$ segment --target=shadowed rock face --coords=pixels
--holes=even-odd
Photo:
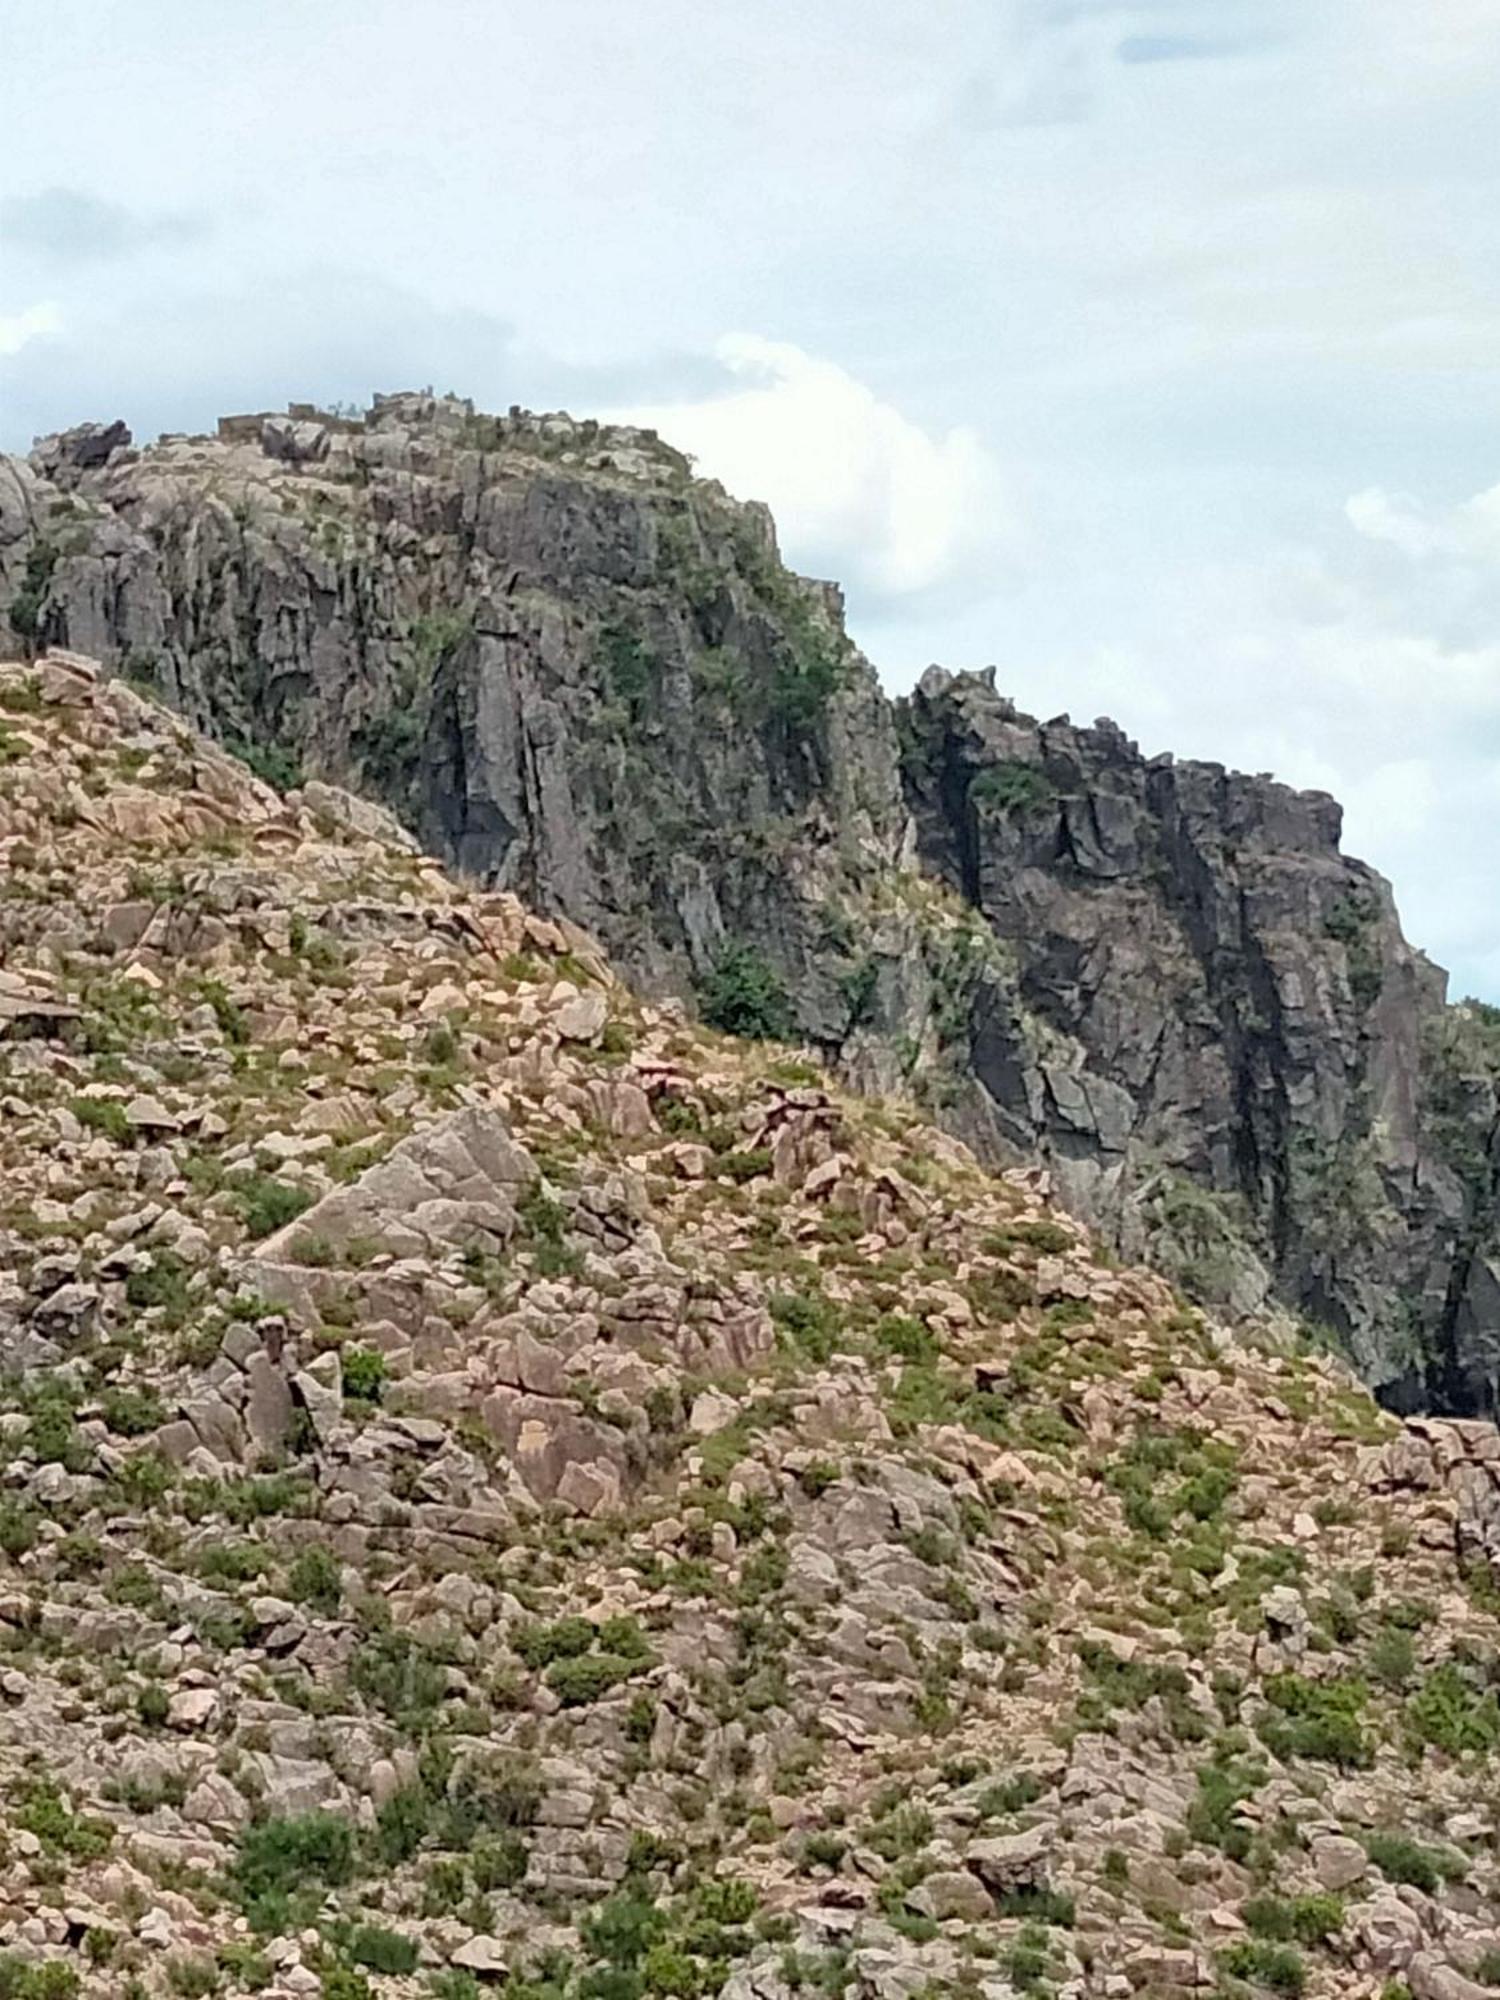
[[[838,592],[785,571],[765,509],[735,503],[652,434],[517,412],[492,419],[453,399],[398,395],[355,422],[308,410],[225,420],[218,436],[133,449],[122,426],[85,425],[0,466],[0,607],[21,639],[77,647],[142,680],[285,783],[299,772],[360,788],[394,807],[427,847],[471,876],[585,925],[648,993],[691,995],[735,949],[772,972],[792,1026],[866,1088],[908,1087],[990,1158],[1045,1161],[1068,1202],[1133,1254],[1153,1254],[1200,1293],[1249,1312],[1280,1302],[1342,1335],[1366,1377],[1394,1401],[1470,1411],[1487,1405],[1500,1364],[1500,1254],[1494,1227],[1499,1036],[1480,1010],[1445,1008],[1443,975],[1403,941],[1387,884],[1340,851],[1336,803],[1204,764],[1144,758],[1114,725],[1037,724],[981,677],[931,672],[909,700],[891,704],[844,633]]]

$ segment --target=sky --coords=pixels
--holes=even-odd
[[[1408,935],[1453,972],[1453,992],[1500,996],[1500,391],[1500,4],[1495,0],[1063,0],[631,0],[0,0],[0,450],[83,419],[125,417],[138,435],[209,428],[218,414],[430,384],[502,410],[513,403],[652,422],[738,494],[770,501],[791,563],[845,584],[852,632],[896,692],[928,665],[995,666],[1000,687],[1038,715],[1113,716],[1141,742],[1331,791],[1346,805],[1345,845],[1392,877]]]

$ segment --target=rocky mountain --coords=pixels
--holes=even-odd
[[[1110,2000],[1195,1993],[1484,2000],[1500,1983],[1500,1439],[1487,1422],[1391,1417],[1331,1355],[1249,1345],[1150,1271],[1123,1266],[1052,1200],[1043,1168],[990,1169],[901,1099],[848,1094],[793,1047],[696,1026],[679,999],[636,997],[584,931],[442,869],[382,809],[316,779],[280,792],[123,679],[59,652],[0,669],[0,1993],[35,2000],[263,1994],[265,2000],[808,2000]],[[1099,852],[1124,857],[1202,803],[1168,766],[1136,798],[1121,745],[1117,812],[1093,817]],[[962,888],[1003,932],[1009,879],[988,821]],[[1109,744],[1049,726],[1033,759],[1054,783]],[[1245,806],[1237,866],[1253,903],[1268,833]],[[923,701],[970,703],[982,735],[991,697],[933,685]],[[914,814],[936,869],[942,845],[920,798]]]
[[[1045,1161],[1068,1204],[1129,1257],[1150,1256],[1202,1298],[1237,1314],[1285,1311],[1327,1332],[1392,1405],[1464,1412],[1492,1407],[1500,1373],[1499,1024],[1487,1008],[1446,1006],[1443,975],[1404,942],[1387,884],[1341,851],[1335,802],[1201,764],[1143,757],[1117,729],[1020,716],[985,677],[931,672],[908,701],[890,703],[844,632],[838,592],[785,571],[764,509],[737,504],[652,434],[518,412],[492,418],[455,399],[402,394],[355,418],[312,411],[226,419],[217,435],[134,448],[123,425],[81,427],[0,466],[0,614],[24,643],[76,646],[153,691],[285,786],[306,773],[384,801],[431,851],[475,881],[584,926],[647,996],[681,995],[719,1026],[802,1038],[861,1089],[908,1089],[987,1161]]]

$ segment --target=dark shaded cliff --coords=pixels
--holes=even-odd
[[[1276,1299],[1345,1340],[1364,1374],[1393,1399],[1471,1410],[1491,1400],[1500,1350],[1500,1255],[1494,1244],[1499,1037],[1481,1010],[1445,1008],[1443,975],[1403,941],[1387,884],[1340,851],[1336,803],[1202,764],[1143,758],[1118,730],[1021,717],[983,677],[930,674],[910,700],[892,705],[844,633],[838,592],[785,571],[765,509],[737,504],[654,435],[523,413],[487,418],[457,400],[401,395],[354,421],[311,412],[227,420],[218,436],[133,449],[123,426],[86,426],[0,467],[0,608],[22,641],[76,647],[141,680],[287,784],[303,772],[350,782],[392,803],[430,848],[474,876],[587,926],[646,991],[695,997],[725,1023],[806,1036],[865,1086],[908,1086],[990,1158],[1046,1161],[1069,1203],[1130,1251],[1153,1253],[1202,1295],[1249,1313]]]

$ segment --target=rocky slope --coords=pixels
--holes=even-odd
[[[430,850],[474,878],[585,926],[645,993],[689,995],[721,1025],[806,1038],[862,1088],[914,1087],[941,1121],[992,1161],[1046,1160],[1070,1205],[1131,1256],[1149,1254],[1199,1295],[1243,1313],[1281,1304],[1331,1330],[1390,1402],[1466,1412],[1490,1406],[1500,1374],[1500,1260],[1496,1192],[1500,1035],[1485,1010],[1445,1008],[1442,975],[1403,942],[1387,885],[1339,851],[1335,803],[1204,765],[1143,758],[1117,730],[1020,717],[983,677],[934,674],[894,708],[844,634],[837,593],[784,571],[765,510],[736,504],[652,435],[524,414],[487,418],[456,400],[402,395],[353,420],[310,412],[225,420],[218,436],[133,449],[123,426],[87,426],[0,466],[0,610],[23,641],[77,645],[151,688],[284,784],[303,770],[385,800]]]
[[[1500,1440],[1488,1425],[1384,1416],[1334,1360],[1249,1350],[1152,1275],[1101,1256],[1033,1169],[993,1173],[900,1101],[845,1096],[788,1049],[716,1036],[620,985],[586,934],[450,879],[376,808],[317,782],[283,797],[124,683],[58,655],[0,668],[0,1836],[0,1992],[25,2000],[251,1993],[330,2000],[641,2000],[1066,1996],[1258,1991],[1476,2000],[1500,1977]]]

